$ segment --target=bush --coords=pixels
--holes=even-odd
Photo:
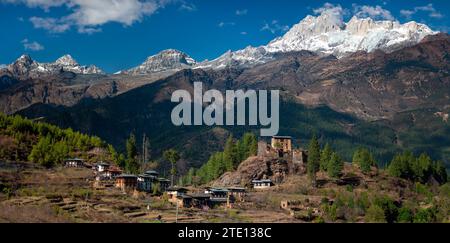
[[[399,223],[411,223],[413,220],[413,212],[409,207],[403,206],[399,211],[397,221]]]
[[[376,197],[373,203],[383,209],[384,213],[385,220],[389,223],[393,223],[397,220],[398,214],[398,208],[395,204],[393,200],[387,197]]]
[[[413,222],[416,223],[432,223],[436,222],[436,209],[434,208],[430,208],[426,209],[419,209],[417,213],[415,214]]]
[[[385,223],[387,222],[385,218],[384,211],[382,208],[376,205],[373,205],[368,208],[368,209],[365,216],[365,221],[371,223]]]

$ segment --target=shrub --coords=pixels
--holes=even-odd
[[[365,217],[365,221],[371,223],[385,223],[387,222],[385,218],[384,211],[382,208],[374,204],[375,205],[370,206],[367,211]]]
[[[436,209],[434,208],[430,208],[426,209],[419,209],[417,213],[415,214],[413,222],[416,223],[431,223],[436,222]]]
[[[397,217],[397,222],[402,223],[411,223],[413,220],[413,212],[409,207],[403,206],[403,207],[399,209],[398,218]]]

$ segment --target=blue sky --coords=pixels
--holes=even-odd
[[[375,16],[380,19],[396,19],[402,23],[412,20],[427,24],[435,30],[448,32],[450,24],[449,16],[450,1],[444,0],[427,1],[423,0],[320,1],[274,0],[0,0],[0,26],[2,33],[0,44],[0,64],[9,64],[24,53],[28,53],[36,60],[42,62],[51,62],[65,54],[71,54],[80,64],[95,64],[109,73],[135,66],[143,62],[147,56],[152,55],[164,49],[173,48],[186,52],[198,61],[215,58],[230,49],[235,50],[251,45],[256,46],[265,44],[274,38],[283,34],[292,26],[309,14],[314,15],[314,10],[329,5],[340,5],[347,10],[346,20],[356,13]]]

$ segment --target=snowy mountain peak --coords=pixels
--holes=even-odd
[[[164,50],[155,55],[148,57],[144,63],[137,67],[129,70],[128,69],[127,73],[134,75],[146,74],[167,71],[174,71],[191,68],[197,63],[193,58],[181,51],[173,49],[167,49],[169,50]]]
[[[32,58],[27,54],[25,54],[21,56],[14,62],[18,64],[20,64],[18,63],[28,66],[30,66],[33,62]]]
[[[65,55],[58,59],[53,63],[40,63],[35,61],[28,55],[23,55],[14,62],[6,67],[13,75],[23,78],[34,77],[39,77],[45,75],[50,75],[59,73],[65,71],[67,71],[79,74],[101,74],[104,72],[97,67],[92,65],[90,66],[82,66],[77,63],[70,55]]]
[[[402,25],[397,21],[384,20],[380,21],[369,18],[360,18],[356,16],[352,17],[346,24],[343,19],[343,10],[340,9],[322,11],[321,15],[315,16],[309,15],[307,16],[282,36],[274,39],[268,45],[259,47],[248,47],[244,49],[233,52],[227,52],[215,60],[201,63],[196,66],[196,68],[213,68],[218,69],[231,66],[250,66],[266,62],[273,59],[276,53],[294,52],[303,50],[332,55],[341,58],[358,51],[372,52],[376,50],[380,50],[386,52],[390,52],[419,43],[424,37],[438,33],[431,30],[428,26],[414,22],[409,22]]]
[[[376,21],[370,18],[359,18],[355,16],[348,22],[344,23],[339,15],[335,15],[325,12],[316,17],[309,16],[293,27],[282,37],[276,39],[265,46],[268,52],[272,53],[279,52],[285,52],[305,50],[335,55],[336,57],[340,58],[357,51],[362,51],[371,52],[375,50],[381,50],[386,52],[390,52],[404,47],[419,43],[426,36],[438,33],[433,31],[428,26],[414,22],[410,22],[405,24],[401,24],[397,21]]]
[[[65,55],[57,59],[55,62],[57,64],[65,66],[77,66],[79,65],[75,59],[70,55],[68,54]]]
[[[164,50],[157,54],[148,58],[149,59],[146,60],[151,62],[157,60],[157,59],[171,61],[177,61],[188,65],[192,65],[196,63],[196,61],[188,55],[185,53],[175,49],[166,49],[168,50]]]

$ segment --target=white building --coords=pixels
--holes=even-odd
[[[254,189],[264,189],[272,187],[274,185],[270,179],[266,179],[262,180],[253,180],[252,182]]]

